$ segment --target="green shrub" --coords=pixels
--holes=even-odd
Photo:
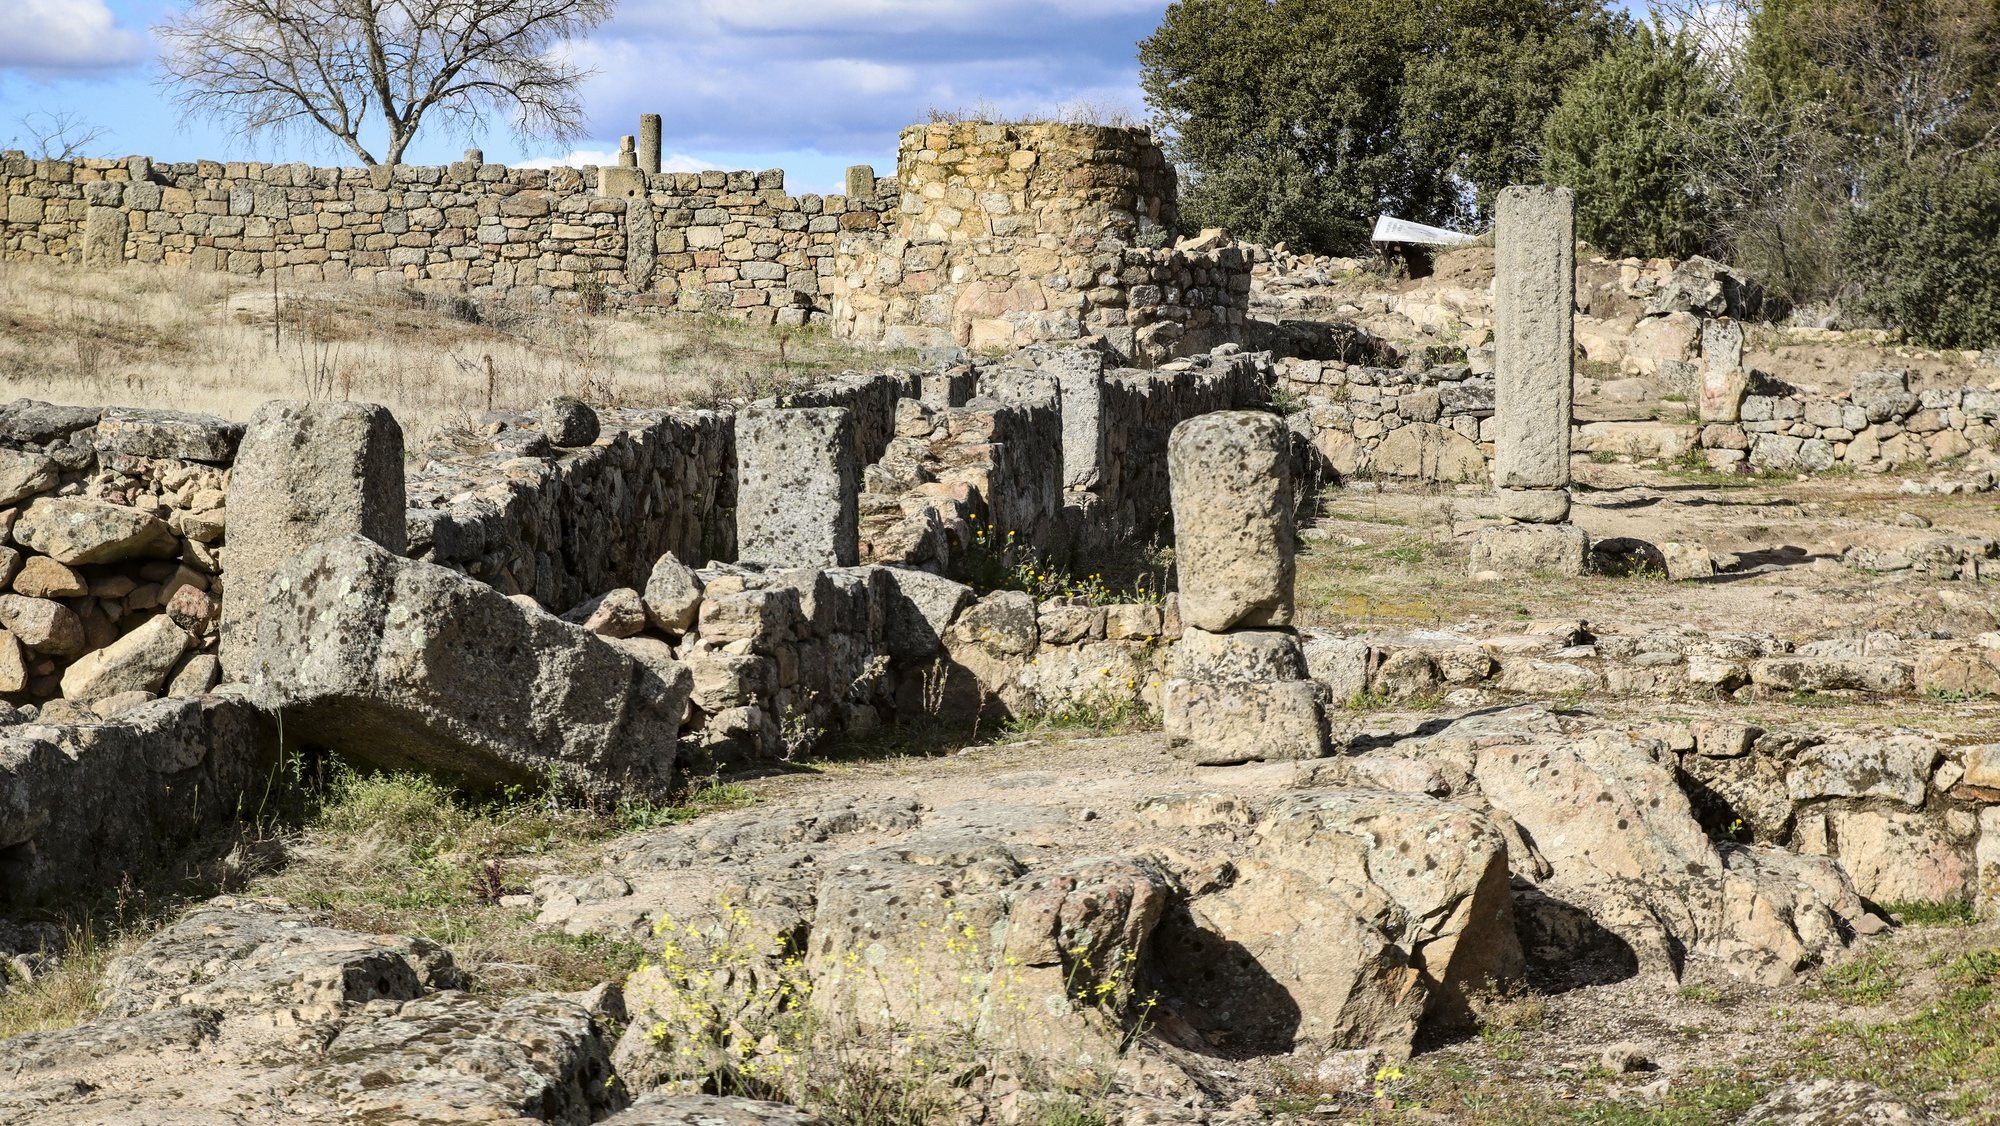
[[[1932,160],[1905,169],[1885,168],[1847,226],[1845,243],[1849,277],[1861,279],[1861,310],[1906,329],[1915,340],[1934,347],[1973,348],[2000,344],[2000,204],[2000,154],[1988,154],[1982,158],[1949,166]]]
[[[1686,256],[1710,251],[1712,224],[1705,196],[1686,174],[1707,119],[1722,109],[1722,91],[1685,34],[1672,36],[1645,27],[1585,68],[1568,86],[1544,129],[1544,176],[1550,182],[1576,189],[1578,235],[1614,256]]]

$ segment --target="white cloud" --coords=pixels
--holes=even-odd
[[[106,68],[138,62],[145,46],[142,37],[118,25],[103,0],[8,0],[4,34],[0,34],[0,68],[17,68],[33,72]]]
[[[596,136],[631,132],[640,113],[660,112],[670,144],[715,153],[802,152],[887,153],[901,127],[926,120],[926,112],[989,105],[1011,114],[1036,114],[1085,100],[1141,117],[1143,106],[1137,86],[1136,41],[1154,29],[1168,0],[807,0],[625,0],[617,16],[574,52],[575,60],[597,72],[584,91]]]

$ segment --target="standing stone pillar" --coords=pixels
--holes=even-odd
[[[638,167],[638,157],[635,146],[635,138],[631,135],[625,135],[621,137],[619,157],[619,167],[631,169]]]
[[[1326,739],[1315,684],[1307,679],[1299,641],[1292,629],[1295,562],[1287,432],[1278,415],[1230,410],[1183,420],[1169,435],[1168,457],[1175,532],[1175,562],[1184,631],[1173,652],[1173,675],[1162,688],[1163,723],[1175,754],[1199,764],[1227,764],[1259,759],[1317,758],[1326,752]]]
[[[1472,542],[1473,571],[1582,573],[1589,544],[1583,532],[1567,522],[1571,504],[1569,492],[1573,393],[1575,258],[1574,197],[1569,189],[1538,185],[1505,187],[1497,200],[1494,299],[1496,400],[1494,481],[1499,515],[1521,523],[1485,530]]]
[[[1704,423],[1732,424],[1740,421],[1741,403],[1747,391],[1748,377],[1743,365],[1744,337],[1740,322],[1724,319],[1703,321],[1701,340],[1703,372],[1699,401],[1699,418]]]
[[[642,114],[640,118],[639,136],[637,152],[637,166],[642,172],[658,174],[661,170],[662,119],[660,114]]]
[[[877,197],[877,187],[875,170],[870,165],[858,165],[847,168],[845,176],[846,195],[852,200],[865,201],[874,201]]]
[[[1536,523],[1558,523],[1568,515],[1573,391],[1575,238],[1573,194],[1567,189],[1542,186],[1505,187],[1497,202],[1494,313],[1496,361],[1495,444],[1494,477],[1503,516]]]
[[[737,540],[739,561],[774,567],[827,567],[856,565],[859,556],[858,507],[860,470],[854,451],[852,415],[846,408],[747,408],[736,415],[735,436],[737,456]]]
[[[406,549],[404,449],[402,430],[387,408],[371,404],[274,401],[263,404],[249,420],[231,471],[226,507],[228,519],[220,650],[225,678],[240,678],[248,672],[267,581],[285,559],[314,544],[352,534],[362,535],[398,555]]]

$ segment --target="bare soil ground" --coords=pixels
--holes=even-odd
[[[1624,627],[1670,624],[1816,638],[1862,635],[1871,630],[1948,630],[1964,637],[1995,628],[2000,592],[1978,583],[1939,583],[1913,570],[1876,574],[1842,564],[1841,555],[1851,546],[1889,547],[1954,536],[2000,537],[2000,497],[1989,493],[1899,494],[1902,477],[1838,476],[1806,482],[1724,477],[1629,465],[1579,463],[1573,518],[1596,541],[1617,537],[1698,544],[1738,558],[1740,571],[1698,581],[1669,583],[1658,577],[1537,578],[1499,583],[1474,581],[1465,567],[1465,539],[1492,519],[1486,488],[1359,482],[1325,493],[1317,540],[1307,539],[1300,562],[1299,595],[1303,624],[1331,627],[1431,627],[1460,623],[1568,617]]]

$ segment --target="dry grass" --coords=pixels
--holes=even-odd
[[[573,394],[599,405],[648,407],[703,406],[743,401],[812,382],[836,370],[909,362],[907,355],[863,351],[834,340],[822,330],[758,328],[714,317],[667,313],[589,315],[574,308],[440,296],[402,287],[326,284],[284,287],[274,304],[269,283],[216,274],[129,265],[116,271],[88,271],[53,263],[0,262],[0,381],[15,395],[64,403],[169,407],[244,419],[261,402],[275,398],[352,399],[384,403],[397,414],[415,450],[445,426],[465,423],[487,409],[525,409],[554,394]]]
[[[71,1027],[97,1012],[96,994],[106,967],[115,958],[135,948],[141,939],[130,934],[119,938],[103,938],[89,927],[70,928],[60,963],[26,983],[9,981],[5,993],[0,995],[0,1041],[20,1035]]]

